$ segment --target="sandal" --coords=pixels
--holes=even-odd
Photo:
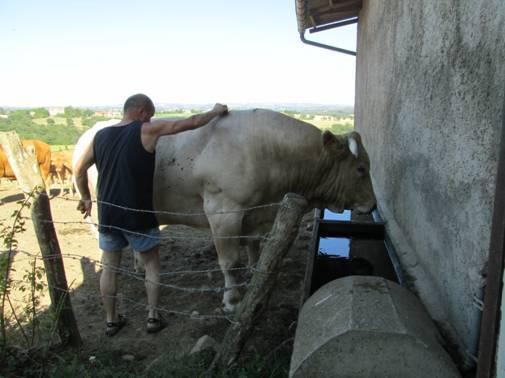
[[[165,328],[167,324],[164,319],[160,316],[159,318],[148,318],[147,321],[147,327],[146,329],[147,333],[156,333]]]
[[[126,322],[126,318],[122,315],[118,315],[118,321],[116,322],[106,322],[106,330],[105,332],[106,336],[112,337],[116,334],[125,326]]]

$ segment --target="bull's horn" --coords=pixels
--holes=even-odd
[[[351,137],[348,138],[348,143],[349,149],[353,155],[357,158],[358,156],[358,146],[356,141],[355,138]]]

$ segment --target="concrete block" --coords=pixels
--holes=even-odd
[[[290,368],[290,377],[416,377],[445,378],[461,376],[447,353],[441,345],[441,338],[434,324],[421,303],[411,292],[395,283],[381,277],[361,276],[350,276],[330,282],[323,286],[310,297],[304,305],[299,317]]]

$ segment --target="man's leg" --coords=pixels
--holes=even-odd
[[[103,268],[100,279],[100,289],[104,306],[106,313],[106,322],[118,322],[118,315],[116,311],[117,278],[117,269],[119,268],[121,257],[121,251],[102,251],[102,260]]]
[[[148,318],[158,319],[159,315],[157,310],[159,302],[160,267],[159,246],[155,246],[149,250],[139,253],[145,268],[145,282],[148,305]]]

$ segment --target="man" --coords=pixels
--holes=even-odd
[[[77,187],[82,195],[77,208],[86,217],[91,214],[92,203],[88,184],[87,169],[95,163],[98,171],[98,185],[99,243],[102,254],[103,269],[100,280],[100,289],[106,313],[106,335],[113,336],[126,324],[125,318],[116,312],[117,272],[121,257],[121,250],[129,244],[140,255],[145,267],[145,281],[148,305],[147,332],[154,333],[163,328],[164,324],[157,310],[159,295],[159,230],[157,221],[153,212],[132,211],[132,209],[153,210],[153,178],[155,163],[155,148],[159,137],[198,128],[207,124],[215,117],[225,115],[228,111],[226,105],[216,104],[211,111],[180,120],[151,120],[156,108],[150,98],[143,94],[137,94],[128,98],[124,105],[124,116],[120,123],[103,129],[97,132],[93,140],[77,163],[74,171]]]

